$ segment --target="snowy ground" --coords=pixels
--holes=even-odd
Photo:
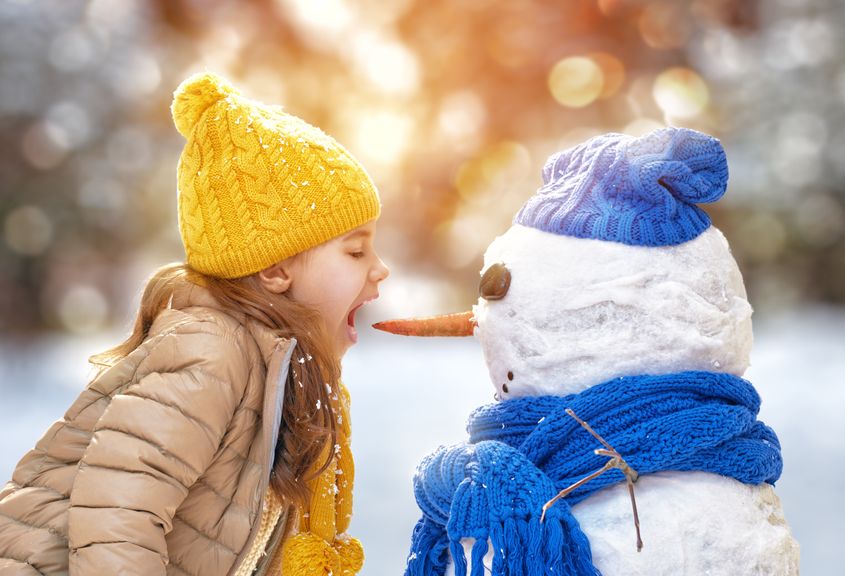
[[[472,339],[415,340],[362,330],[362,341],[344,360],[344,378],[353,395],[353,441],[357,470],[355,517],[350,531],[363,540],[367,556],[363,576],[376,576],[401,573],[417,512],[410,483],[417,460],[440,444],[462,440],[466,416],[475,406],[493,400],[478,342]],[[839,563],[839,547],[845,536],[845,415],[845,383],[845,311],[814,308],[756,321],[753,366],[747,375],[763,396],[762,419],[774,427],[782,441],[786,467],[777,489],[795,534],[802,547],[803,574],[831,574]],[[61,337],[42,340],[25,345],[0,338],[0,419],[5,433],[0,438],[0,483],[9,477],[18,458],[30,447],[53,420],[59,418],[85,382],[89,372],[84,359],[114,342],[104,337],[84,338]]]

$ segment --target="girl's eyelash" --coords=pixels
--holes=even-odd
[[[350,253],[351,256],[356,259],[363,258],[365,254],[363,251],[355,251]]]

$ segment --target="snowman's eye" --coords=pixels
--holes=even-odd
[[[511,280],[511,274],[505,265],[501,263],[496,263],[489,267],[482,276],[479,287],[479,295],[487,300],[496,300],[501,299],[507,294]]]

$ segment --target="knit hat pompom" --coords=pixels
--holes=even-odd
[[[552,155],[543,168],[543,186],[526,203],[514,219],[515,223],[562,235],[649,246],[676,245],[693,239],[710,225],[709,216],[695,204],[715,202],[726,192],[728,167],[724,149],[716,138],[690,129],[670,127],[656,130],[640,138],[614,133],[597,136],[579,145]]]
[[[633,181],[629,185],[658,198],[668,192],[678,200],[690,203],[704,203],[715,202],[725,193],[728,169],[725,152],[719,140],[707,134],[684,128],[669,127],[657,130],[638,138],[614,133],[602,135],[584,144],[552,155],[547,161],[543,171],[544,185],[550,185],[573,170],[582,171],[604,161],[613,161],[597,177],[607,177],[620,170],[631,167],[637,170],[630,175],[636,175],[639,182]],[[588,144],[599,144],[599,150],[594,157],[587,156],[585,148]]]
[[[659,158],[644,164],[641,174],[656,185],[661,185],[677,199],[692,204],[717,202],[726,192],[728,176],[728,166],[725,152],[719,140],[709,135],[693,130],[671,127],[663,131],[655,131],[641,138],[635,139],[629,147],[629,156],[659,154]]]
[[[232,94],[239,94],[236,88],[224,79],[211,73],[197,73],[184,80],[175,91],[171,111],[177,130],[187,139],[194,127],[199,121],[203,113],[212,106]]]

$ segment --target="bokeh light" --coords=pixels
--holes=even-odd
[[[12,210],[7,216],[4,223],[4,233],[7,246],[16,253],[27,256],[36,256],[43,253],[49,246],[53,236],[53,226],[50,219],[40,207],[29,205],[25,205]]]
[[[48,55],[49,61],[57,70],[70,73],[79,71],[90,65],[98,52],[95,41],[84,27],[75,27],[67,30],[55,37],[50,43]]]
[[[415,56],[401,42],[384,38],[376,34],[370,33],[360,33],[353,36],[352,51],[356,64],[367,79],[383,92],[394,94],[408,94],[414,92],[418,87],[418,69]]]
[[[575,56],[566,58],[556,63],[549,74],[548,81],[549,89],[557,102],[564,106],[575,108],[585,107],[592,103],[602,94],[604,87],[604,76],[601,68],[592,58],[581,56]]]
[[[483,127],[487,117],[486,107],[483,101],[474,91],[464,90],[446,96],[441,103],[437,120],[439,129],[448,137],[460,139],[476,135]]]
[[[827,128],[824,120],[813,112],[797,110],[777,120],[777,138],[771,145],[772,163],[774,174],[785,184],[796,189],[816,182],[822,175],[822,152],[826,146],[827,136]]]
[[[67,146],[71,149],[77,148],[87,142],[92,135],[93,131],[88,113],[84,107],[75,101],[71,100],[64,100],[56,103],[49,108],[46,115],[47,122],[56,127],[64,134]]]
[[[701,43],[698,47],[699,54],[697,60],[703,72],[710,78],[717,78],[732,81],[740,81],[748,68],[757,65],[754,52],[746,42],[729,31],[722,29],[712,29],[703,33]]]
[[[667,116],[679,118],[690,118],[698,115],[707,107],[709,100],[709,90],[703,79],[693,70],[681,67],[673,67],[662,72],[655,80],[653,90],[654,99]]]
[[[785,19],[774,24],[765,36],[766,49],[764,56],[768,65],[775,69],[786,70],[800,67],[817,65],[832,57],[835,53],[836,36],[829,23],[819,18],[796,18]]]
[[[382,165],[391,165],[396,163],[406,152],[411,144],[414,127],[414,121],[407,113],[395,110],[385,109],[363,109],[347,118],[353,123],[353,137],[352,146],[365,162],[370,162]]]
[[[282,13],[290,16],[304,28],[316,36],[343,32],[352,27],[355,21],[355,15],[349,5],[343,0],[276,0],[276,5]]]
[[[22,155],[33,167],[43,170],[51,170],[60,165],[70,150],[70,140],[66,131],[55,122],[47,121],[37,122],[24,132],[20,143]]]
[[[96,286],[80,284],[68,287],[59,300],[57,311],[63,327],[68,331],[79,334],[92,333],[102,329],[108,316],[109,310],[108,301]]]

